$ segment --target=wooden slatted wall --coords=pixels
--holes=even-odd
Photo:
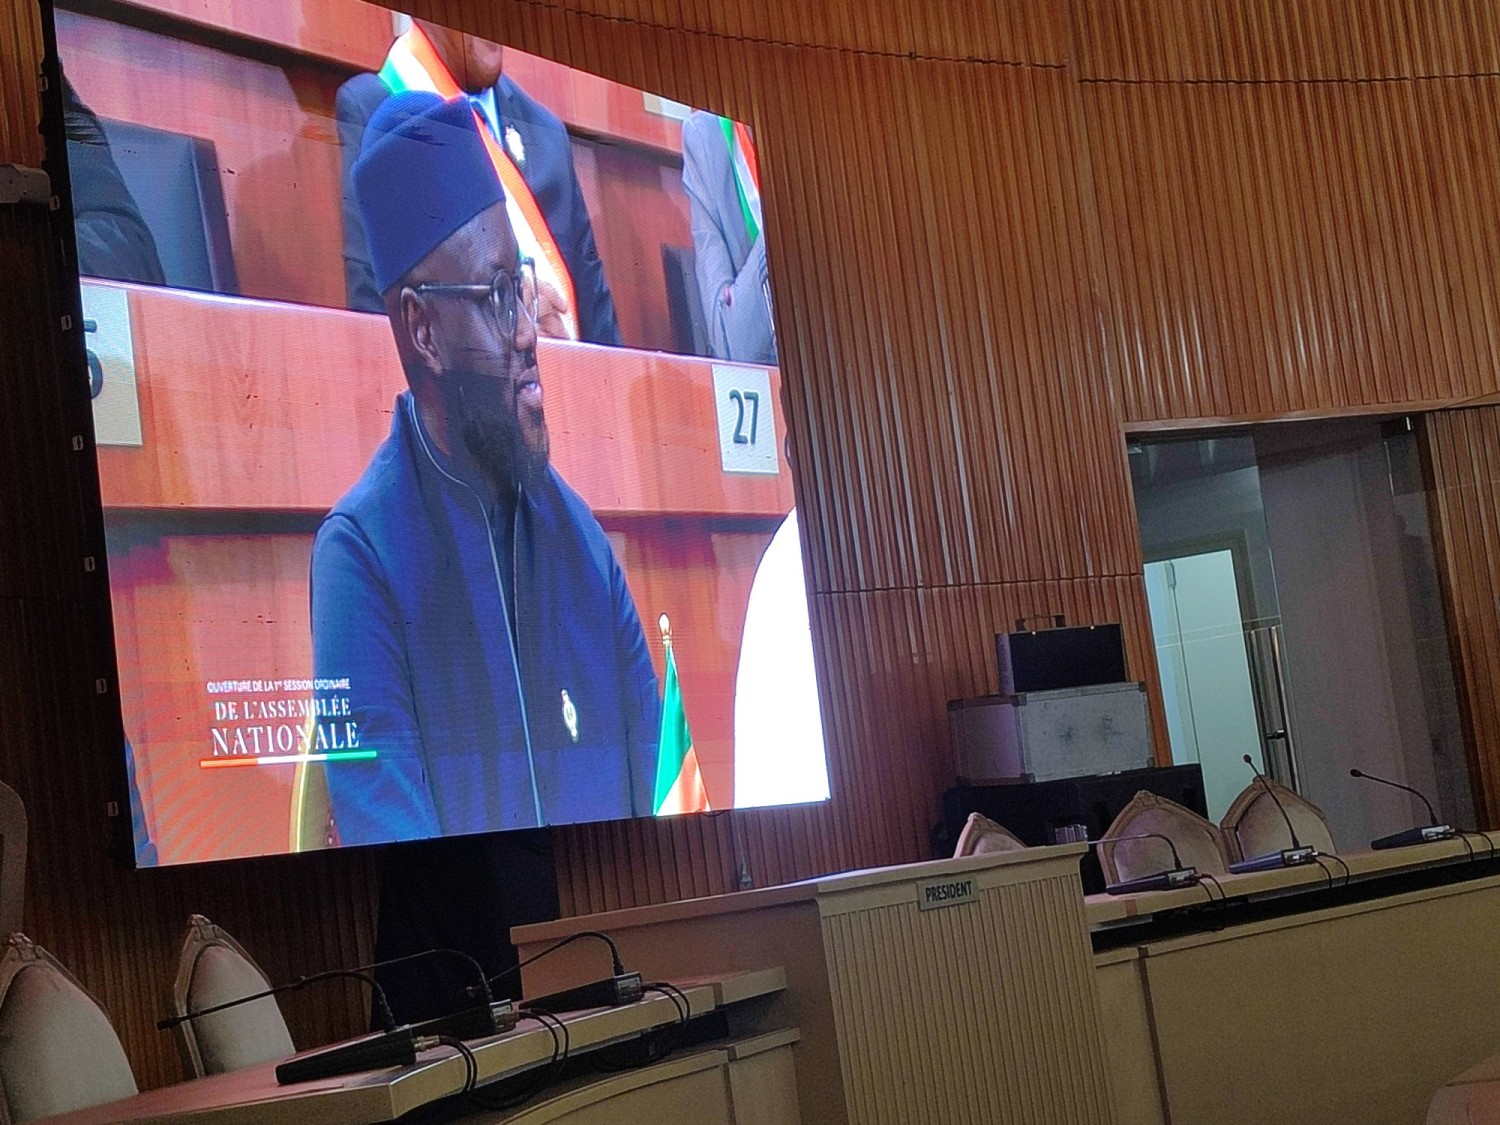
[[[1440,573],[1445,576],[1444,591],[1456,680],[1467,742],[1472,749],[1470,764],[1478,815],[1482,823],[1493,824],[1500,813],[1500,408],[1485,407],[1446,411],[1429,416],[1424,427],[1435,497],[1433,526]]]
[[[743,864],[757,884],[923,856],[949,767],[944,700],[989,689],[995,676],[992,635],[1020,615],[1065,612],[1072,621],[1123,621],[1133,672],[1151,682],[1158,740],[1165,744],[1121,427],[1452,401],[1495,390],[1500,139],[1496,134],[1497,19],[1483,0],[1129,0],[794,3],[789,0],[457,0],[419,5],[419,14],[751,122],[763,149],[773,276],[823,672],[835,796],[830,806],[559,831],[558,861],[564,908],[574,912],[730,890]],[[96,593],[74,564],[97,530],[78,523],[78,473],[54,445],[58,406],[45,391],[58,366],[46,304],[7,305],[0,354],[45,375],[0,416],[0,776],[15,780],[37,816],[27,926],[78,970],[115,1014],[144,1084],[177,1077],[170,1046],[150,1028],[182,917],[203,909],[237,931],[276,976],[289,965],[350,962],[368,951],[376,890],[368,858],[355,853],[130,875],[104,860],[96,747],[106,726],[91,688],[98,647],[81,641]],[[30,0],[2,0],[0,159],[39,162],[33,128],[36,23]],[[35,289],[49,258],[38,216],[0,210],[0,268],[8,289]],[[1477,543],[1463,563],[1445,549],[1454,576],[1500,556],[1490,493],[1451,503],[1443,528]],[[356,1027],[363,1003],[353,992],[327,996],[294,1013],[306,1041]],[[1494,426],[1474,438],[1434,438],[1435,457],[1461,493]]]
[[[1500,348],[1500,164],[1495,123],[1500,117],[1500,10],[1484,0],[1412,0],[1371,4],[1333,0],[1239,0],[1223,5],[1181,0],[1100,0],[1076,6],[1078,68],[1104,241],[1105,303],[1126,421],[1272,417],[1379,407],[1438,406],[1494,389]]]

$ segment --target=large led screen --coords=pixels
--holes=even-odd
[[[548,825],[826,800],[829,789],[767,274],[761,166],[746,125],[356,0],[280,0],[252,5],[138,0],[55,11],[137,860],[144,866]]]

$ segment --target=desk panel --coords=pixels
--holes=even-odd
[[[1500,877],[1489,877],[1152,943],[1095,957],[1104,1004],[1105,1039],[1138,1043],[1143,1031],[1154,1045],[1166,1116],[1157,1115],[1148,1096],[1122,1106],[1121,1125],[1163,1121],[1295,1125],[1398,1125],[1418,1120],[1437,1088],[1458,1070],[1490,1052],[1500,1033]],[[1110,1053],[1118,1087],[1147,1088],[1139,1047]],[[1139,983],[1139,998],[1130,997],[1131,973]]]
[[[259,0],[121,0],[147,18],[154,16],[235,36],[278,49],[299,52],[355,70],[378,70],[391,43],[394,13],[364,0],[316,0],[299,4],[269,3]],[[74,0],[66,6],[81,6]]]
[[[56,18],[59,52],[69,78],[84,102],[98,115],[214,142],[240,291],[251,296],[337,306],[345,304],[339,183],[340,150],[334,117],[335,95],[344,76],[292,55],[277,63],[234,55],[202,43],[173,39],[138,27],[60,10]]]
[[[120,0],[145,15],[160,17],[242,38],[264,47],[308,55],[347,71],[378,71],[391,44],[396,16],[390,9],[360,0],[304,0],[299,4],[277,4],[239,0]],[[505,58],[505,72],[532,97],[556,113],[571,130],[681,155],[681,132],[678,120],[648,108],[642,93],[532,54],[511,50]],[[74,1],[67,8],[87,7]]]
[[[379,315],[122,285],[128,292],[143,436],[141,447],[101,447],[100,470],[105,508],[172,508],[325,511],[353,484],[390,430],[392,403],[406,385],[387,320]],[[769,373],[774,431],[762,429],[757,440],[774,442],[779,471],[774,475],[729,474],[721,468],[712,361],[705,359],[542,339],[537,346],[554,465],[599,515],[681,514],[780,518],[794,505],[791,475],[785,460],[785,420],[780,409],[780,373],[774,368],[755,368]]]
[[[115,1102],[44,1120],[50,1125],[114,1125],[125,1122],[160,1122],[175,1125],[261,1125],[268,1121],[315,1125],[367,1125],[371,1122],[389,1122],[461,1092],[466,1068],[458,1054],[445,1045],[419,1055],[417,1064],[282,1086],[275,1081],[275,1061],[147,1092]],[[663,1125],[701,1121],[712,1124],[732,1121],[729,1068],[742,1056],[790,1051],[799,1036],[795,1029],[769,1029],[756,1024],[763,1007],[744,1015],[745,1035],[682,1054],[661,1063],[605,1078],[586,1074],[555,1086],[521,1110],[482,1115],[484,1120],[577,1125],[601,1125],[605,1122],[647,1120]],[[564,1014],[572,1058],[589,1052],[678,1022],[679,1006],[667,997],[654,994],[630,1006]],[[533,1072],[551,1063],[554,1051],[552,1034],[525,1019],[513,1032],[471,1043],[481,1082]],[[726,974],[681,985],[695,1016],[769,997],[785,987],[785,975],[771,970],[748,974]],[[784,1084],[793,1074],[784,1066],[767,1068],[760,1077]],[[788,1104],[789,1090],[751,1085],[777,1103]],[[767,1120],[765,1125],[796,1125],[796,1118],[782,1115]],[[737,997],[720,1005],[719,996]]]
[[[523,958],[581,929],[610,933],[628,964],[651,975],[671,977],[779,962],[786,967],[787,989],[772,1018],[803,1030],[796,1072],[802,1116],[807,1123],[1029,1125],[1113,1121],[1108,1071],[1100,1038],[1094,974],[1087,953],[1076,870],[1082,846],[1075,844],[835,875],[802,883],[517,927],[512,936]],[[599,953],[576,942],[522,971],[528,992],[546,991],[589,972]],[[952,899],[933,893],[940,887],[956,891]]]

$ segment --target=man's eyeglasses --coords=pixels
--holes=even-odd
[[[413,291],[421,294],[485,297],[500,329],[502,339],[509,343],[514,341],[519,311],[524,311],[534,326],[537,322],[539,312],[538,293],[534,262],[528,258],[521,258],[515,271],[500,268],[488,284],[456,284],[424,282],[413,286]]]

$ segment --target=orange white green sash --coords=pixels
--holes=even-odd
[[[567,304],[563,319],[569,338],[578,339],[577,301],[573,280],[543,214],[522,173],[494,135],[485,117],[475,108],[476,125],[505,194],[509,216],[522,254],[534,261],[539,282],[551,285]],[[412,90],[428,91],[450,101],[465,94],[420,28],[415,23],[396,40],[378,74],[392,94]]]
[[[760,235],[763,225],[758,166],[755,150],[747,126],[720,116],[719,121],[729,150],[739,204],[749,243],[753,245]]]

